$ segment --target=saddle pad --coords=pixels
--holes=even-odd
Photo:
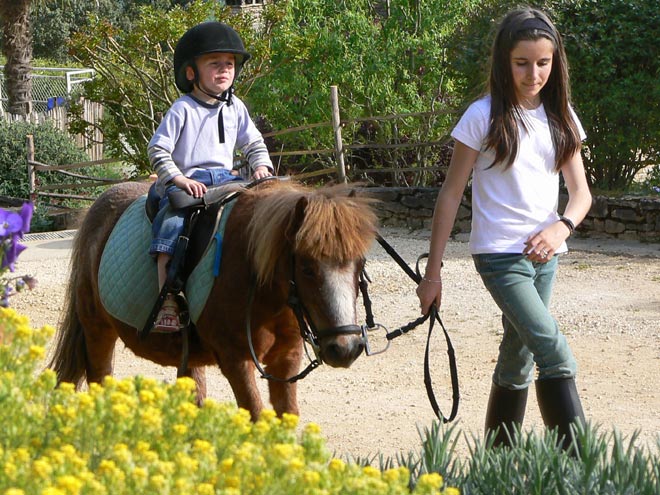
[[[137,329],[142,329],[158,296],[158,285],[157,266],[154,259],[148,252],[152,237],[151,224],[145,214],[146,194],[134,201],[122,215],[113,230],[106,244],[101,259],[98,276],[99,294],[104,308],[115,318]]]
[[[133,202],[120,218],[113,230],[104,249],[99,268],[99,292],[102,303],[107,311],[115,318],[137,329],[142,329],[158,297],[157,263],[148,252],[152,237],[151,224],[145,214],[146,194]],[[234,202],[230,202],[222,211],[215,236],[208,246],[202,258],[188,278],[184,291],[188,303],[191,320],[196,323],[206,303],[219,265],[223,232]]]

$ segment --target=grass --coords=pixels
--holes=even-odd
[[[557,446],[556,432],[546,431],[541,435],[530,432],[516,431],[512,448],[492,448],[478,438],[468,439],[469,455],[463,459],[455,456],[455,447],[460,434],[455,426],[444,427],[437,422],[420,432],[422,446],[420,451],[389,458],[378,455],[368,459],[355,459],[354,462],[373,465],[382,469],[404,466],[410,470],[412,484],[424,473],[440,472],[448,485],[459,487],[462,495],[567,495],[571,494],[618,495],[660,495],[660,434],[657,438],[657,447],[654,452],[637,444],[639,432],[626,439],[616,431],[606,432],[591,424],[577,429],[578,455],[570,455]]]

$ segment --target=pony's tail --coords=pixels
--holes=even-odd
[[[87,353],[83,328],[76,311],[77,302],[76,289],[80,275],[80,264],[71,261],[71,273],[65,296],[65,308],[64,315],[57,333],[54,352],[48,366],[56,372],[58,384],[65,382],[73,383],[78,390],[86,376]],[[72,260],[77,260],[81,235],[76,236],[72,252]]]

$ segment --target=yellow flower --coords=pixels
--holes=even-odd
[[[24,447],[20,447],[15,450],[13,454],[13,458],[17,461],[22,464],[26,463],[30,461],[30,455],[29,451],[25,448]]]
[[[54,487],[47,487],[41,491],[41,495],[67,495],[64,491],[58,488]]]
[[[320,474],[319,473],[315,471],[308,470],[303,473],[303,480],[307,485],[311,485],[312,486],[316,485],[320,482],[321,478]]]
[[[127,378],[126,378],[117,383],[117,388],[121,393],[128,394],[132,395],[135,391],[135,385],[133,379]]]
[[[446,487],[444,491],[444,495],[460,495],[460,491],[458,488],[452,487]]]
[[[182,436],[186,434],[188,430],[188,427],[183,424],[179,423],[172,426],[172,428],[173,432],[177,434]]]
[[[11,480],[15,478],[17,473],[17,469],[16,465],[10,462],[6,462],[3,470],[6,476]]]
[[[227,488],[239,488],[240,486],[240,481],[238,477],[234,476],[229,476],[225,478],[224,483]]]
[[[53,470],[49,462],[45,459],[38,459],[33,462],[32,467],[32,472],[36,477],[44,479],[48,478],[51,474]]]
[[[277,416],[275,411],[271,409],[264,409],[261,411],[260,418],[258,419],[265,421],[265,422],[269,422],[276,418]]]
[[[128,419],[131,414],[131,410],[128,405],[121,403],[112,405],[111,409],[113,414],[118,417],[122,419]]]
[[[75,495],[79,494],[81,489],[84,483],[76,477],[72,475],[64,475],[57,478],[57,483],[58,487],[62,489],[65,494]]]
[[[195,405],[189,402],[185,402],[178,405],[178,410],[179,418],[183,420],[194,420],[197,416],[199,412],[199,408]]]
[[[377,469],[372,466],[366,466],[363,468],[363,472],[367,477],[374,478],[380,478],[381,476],[381,471]]]
[[[225,458],[227,459],[223,459],[220,463],[220,467],[223,472],[229,472],[233,466],[234,462],[234,458]]]
[[[215,489],[213,485],[208,483],[200,483],[196,488],[196,495],[214,495],[215,493]]]
[[[193,394],[196,390],[196,383],[192,378],[188,377],[179,377],[176,381],[174,385],[174,390],[188,394]]]
[[[16,488],[8,488],[4,493],[4,495],[25,495],[25,493],[23,490]]]
[[[38,360],[42,359],[45,354],[45,350],[43,347],[35,345],[31,345],[29,349],[29,357],[34,360]]]
[[[148,473],[146,469],[142,467],[135,467],[132,472],[131,474],[132,478],[136,480],[141,482],[146,481],[147,477],[148,477]]]
[[[158,490],[162,490],[165,488],[166,484],[166,478],[162,475],[158,474],[151,476],[149,484],[154,488]]]
[[[257,434],[261,435],[265,435],[270,431],[271,427],[267,422],[262,419],[260,419],[260,420],[256,422],[254,426],[254,430]]]
[[[330,460],[328,467],[331,471],[341,472],[345,472],[346,466],[345,462],[340,459],[334,458]]]
[[[308,423],[305,427],[305,433],[308,434],[319,434],[321,433],[321,429],[319,425],[315,423]]]
[[[44,325],[41,329],[41,331],[44,335],[46,338],[50,338],[56,333],[56,329],[53,326],[49,325]]]
[[[416,489],[425,490],[438,490],[442,487],[443,481],[441,474],[435,473],[430,473],[422,474],[419,478],[417,484]]]
[[[207,454],[214,453],[215,450],[213,445],[208,441],[200,439],[196,439],[193,443],[193,448],[195,452]]]
[[[79,406],[82,411],[91,411],[94,407],[94,398],[90,396],[88,392],[80,392],[78,395],[78,402]]]
[[[67,382],[63,382],[59,384],[59,389],[65,394],[73,394],[75,391],[75,386],[73,383]]]
[[[299,416],[298,416],[294,414],[287,413],[283,413],[282,418],[282,423],[285,428],[290,430],[294,430],[297,426],[299,422]]]
[[[289,444],[275,444],[272,448],[276,456],[283,460],[286,460],[290,458],[294,455],[294,450],[293,445]]]

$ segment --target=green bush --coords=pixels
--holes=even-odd
[[[266,410],[257,422],[251,422],[249,412],[230,404],[219,404],[208,398],[201,408],[194,403],[195,382],[187,377],[167,386],[143,377],[120,380],[107,378],[102,385],[91,384],[88,391],[75,392],[73,384],[64,383],[55,389],[55,373],[51,370],[36,374],[36,366],[44,357],[46,343],[54,331],[52,326],[33,331],[26,318],[9,309],[0,308],[0,424],[4,425],[0,437],[0,493],[7,495],[43,494],[128,495],[142,494],[251,495],[401,495],[413,493],[420,495],[458,495],[458,489],[442,487],[443,479],[437,472],[420,476],[413,491],[409,490],[409,471],[404,467],[381,470],[349,463],[330,456],[317,424],[309,423],[297,434],[298,416],[286,414],[279,419],[272,410]]]
[[[88,161],[89,157],[77,147],[68,134],[57,129],[50,123],[35,124],[23,122],[14,122],[0,121],[0,175],[2,179],[0,183],[0,195],[29,200],[29,187],[27,165],[27,151],[26,136],[31,133],[34,137],[35,153],[35,160],[48,165],[58,165]],[[67,182],[72,180],[64,181],[61,175],[50,172],[42,172],[38,174],[40,181],[45,184]]]

